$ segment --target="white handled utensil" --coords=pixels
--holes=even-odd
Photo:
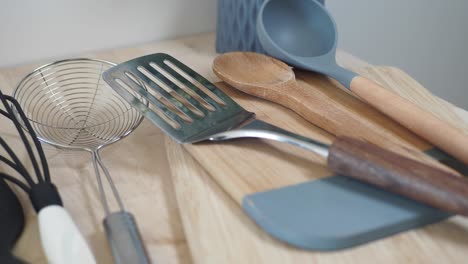
[[[0,175],[3,178],[15,184],[24,190],[29,196],[38,215],[39,228],[43,248],[46,254],[48,261],[53,264],[72,263],[80,263],[92,264],[96,263],[93,255],[85,239],[65,209],[63,208],[61,198],[55,186],[51,181],[50,174],[46,158],[41,145],[38,140],[36,134],[18,102],[12,97],[3,95],[0,91],[0,98],[6,111],[0,109],[1,114],[12,121],[23,143],[29,158],[33,166],[37,182],[26,168],[23,161],[14,153],[12,148],[0,137],[0,144],[7,153],[9,157],[0,157],[0,160],[21,175],[25,182],[4,174]],[[29,137],[22,128],[22,126],[29,133]]]
[[[37,133],[38,138],[42,141],[61,148],[76,150],[84,150],[91,153],[102,204],[106,214],[104,225],[107,237],[116,264],[144,264],[149,263],[144,244],[132,214],[125,210],[122,200],[112,179],[99,154],[100,149],[119,140],[128,135],[140,124],[143,118],[139,113],[117,95],[101,78],[101,73],[115,64],[109,62],[91,59],[73,59],[60,61],[40,67],[24,78],[15,91],[14,95],[23,108]],[[105,191],[101,171],[108,183],[119,208],[117,212],[112,212]],[[69,226],[64,215],[55,210],[50,213],[64,220],[63,228]],[[50,230],[48,225],[44,225],[44,230]]]

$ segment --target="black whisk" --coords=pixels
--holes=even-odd
[[[37,138],[35,133],[18,103],[13,97],[5,95],[0,91],[0,98],[6,111],[0,109],[0,113],[11,120],[15,126],[21,138],[33,166],[37,182],[34,179],[5,140],[0,135],[0,144],[12,159],[0,156],[0,160],[17,172],[26,182],[5,174],[0,174],[1,177],[15,184],[26,192],[30,198],[37,213],[43,208],[49,205],[63,205],[59,194],[55,185],[51,182],[50,173],[45,155],[41,145]],[[29,137],[33,142],[39,157],[39,163],[28,138],[22,127],[22,125],[29,134]],[[19,116],[21,123],[18,119]]]
[[[0,99],[3,105],[4,109],[0,109],[0,114],[11,120],[18,132],[33,168],[34,176],[27,170],[24,164],[18,157],[4,139],[0,135],[0,145],[5,151],[8,157],[0,156],[0,161],[16,171],[23,180],[11,176],[5,173],[0,172],[0,177],[16,185],[25,191],[29,196],[35,210],[38,214],[38,219],[42,245],[46,255],[50,263],[95,263],[95,260],[86,242],[71,218],[65,210],[60,196],[56,187],[51,181],[50,172],[44,152],[35,132],[18,102],[13,97],[5,95],[0,90]]]
[[[5,264],[22,264],[23,262],[12,255],[11,252],[14,246],[21,235],[25,226],[25,222],[23,210],[18,198],[5,181],[6,180],[0,178],[0,232],[1,236],[0,243],[0,263]]]

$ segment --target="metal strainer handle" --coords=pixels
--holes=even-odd
[[[98,185],[101,198],[101,202],[106,213],[106,216],[103,222],[107,238],[116,264],[128,264],[126,263],[145,264],[150,263],[136,222],[132,214],[126,211],[117,189],[108,171],[100,157],[98,150],[92,152],[92,160]],[[100,169],[104,174],[107,181],[108,181],[114,197],[121,211],[114,212],[110,212],[110,208],[103,185]]]
[[[124,211],[110,213],[104,220],[104,225],[108,241],[113,254],[115,263],[118,264],[145,264],[150,263],[144,246],[142,240],[141,236],[134,218],[131,213]]]
[[[15,97],[24,110],[39,139],[44,142],[63,148],[88,151],[92,153],[92,159],[100,194],[100,199],[106,214],[104,225],[106,233],[115,262],[125,264],[131,263],[142,264],[150,263],[145,251],[141,237],[132,215],[125,211],[122,200],[108,171],[101,160],[98,151],[102,148],[117,141],[130,134],[141,122],[143,117],[117,94],[103,81],[101,76],[103,72],[116,64],[101,60],[80,58],[58,61],[38,68],[26,76],[20,83],[14,93]],[[103,177],[105,177],[119,208],[116,212],[111,212],[105,191]]]
[[[101,202],[106,214],[107,215],[111,214],[110,209],[105,190],[104,189],[100,169],[102,170],[104,174],[107,181],[108,181],[114,197],[121,211],[125,210],[122,200],[109,172],[102,161],[98,150],[92,152],[92,161],[95,172],[96,178],[97,179]]]

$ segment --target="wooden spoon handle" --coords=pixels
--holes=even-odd
[[[329,168],[334,172],[349,176],[382,188],[386,190],[400,194],[418,201],[443,210],[463,215],[468,216],[468,180],[408,158],[406,158],[395,153],[378,147],[370,143],[347,137],[338,137],[329,149],[328,164]]]
[[[455,157],[466,164],[468,164],[468,136],[458,129],[436,117],[407,100],[385,89],[376,83],[361,76],[357,76],[352,81],[350,87],[351,91],[353,92],[363,100],[380,111],[393,119],[418,135],[424,138],[436,146]]]

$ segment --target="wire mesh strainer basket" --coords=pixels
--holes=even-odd
[[[99,151],[102,147],[115,142],[131,133],[142,121],[143,117],[137,110],[133,108],[102,80],[101,76],[104,71],[116,65],[110,62],[94,59],[71,59],[59,61],[39,67],[24,78],[20,83],[15,91],[14,96],[19,102],[31,123],[40,140],[58,147],[71,149],[86,150],[92,153],[92,158],[101,197],[101,201],[106,212],[104,224],[114,257],[117,263],[144,263],[148,262],[142,242],[132,215],[126,211],[116,188],[108,171],[104,165],[99,155]],[[101,178],[101,169],[104,174],[121,211],[111,213]]]
[[[14,95],[24,109],[40,140],[61,147],[92,150],[114,142],[131,133],[139,124],[142,120],[142,116],[127,103],[101,79],[101,73],[115,64],[93,59],[74,59],[60,61],[40,67],[24,78],[19,85]]]

